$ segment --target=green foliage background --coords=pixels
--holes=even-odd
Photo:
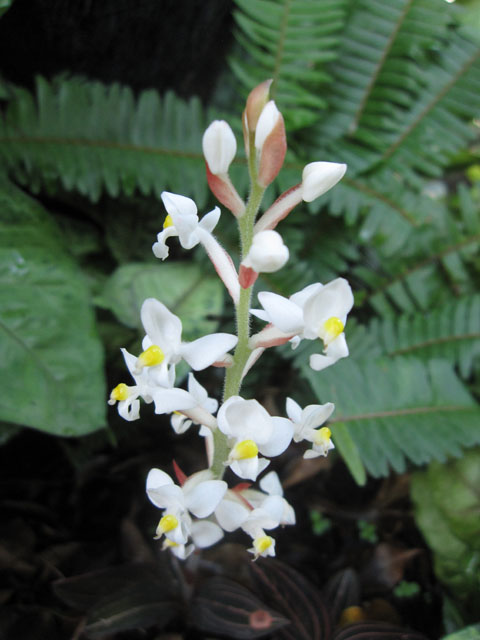
[[[366,472],[377,476],[434,460],[442,461],[480,442],[478,395],[480,336],[480,301],[478,289],[480,227],[478,165],[479,161],[480,39],[468,23],[468,12],[439,0],[236,0],[234,43],[217,91],[208,105],[151,89],[137,95],[127,86],[103,84],[77,77],[38,78],[33,92],[3,81],[0,124],[1,196],[1,327],[0,360],[4,382],[0,413],[8,435],[17,424],[65,435],[82,434],[105,426],[103,362],[100,334],[109,360],[120,344],[134,344],[139,337],[134,321],[142,296],[179,293],[174,302],[191,317],[198,312],[210,330],[230,316],[223,311],[220,290],[207,277],[193,297],[187,284],[203,258],[195,255],[196,267],[182,260],[161,266],[148,252],[163,216],[159,195],[165,189],[193,197],[202,211],[215,204],[207,190],[201,148],[202,132],[213,117],[226,117],[239,133],[242,102],[251,88],[267,77],[274,78],[273,95],[286,118],[289,148],[286,164],[268,198],[300,181],[303,164],[317,159],[348,163],[349,170],[342,183],[314,203],[295,211],[279,228],[291,249],[290,267],[263,282],[285,296],[312,282],[345,275],[353,285],[357,302],[347,332],[352,358],[316,375],[307,366],[311,345],[282,353],[298,369],[319,401],[332,400],[338,405],[332,425],[339,449],[360,483]],[[248,191],[241,153],[232,168],[232,177],[242,195]],[[226,213],[218,236],[234,252]],[[288,390],[294,398],[307,400],[300,388]],[[195,338],[201,323],[186,331]],[[39,206],[35,196],[52,205]],[[120,329],[112,330],[115,317]]]

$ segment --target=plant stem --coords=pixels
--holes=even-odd
[[[238,341],[233,358],[233,364],[226,371],[223,399],[223,403],[229,398],[239,394],[242,382],[242,375],[247,361],[252,351],[249,346],[250,328],[250,321],[249,312],[253,290],[253,285],[246,289],[241,288],[239,302],[236,308],[236,322]],[[251,191],[244,215],[239,220],[239,225],[242,259],[248,252],[252,243],[255,220],[262,200],[265,189],[259,186],[256,180],[257,173],[256,158],[256,151],[253,137],[250,139],[249,169],[251,181]],[[212,467],[213,473],[221,479],[225,469],[224,463],[228,456],[228,446],[227,437],[217,428],[214,433],[214,457]]]

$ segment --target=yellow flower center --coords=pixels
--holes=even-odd
[[[244,440],[236,445],[232,453],[234,458],[238,460],[253,458],[258,455],[258,448],[256,444],[253,440]]]
[[[160,347],[156,345],[151,345],[149,348],[142,352],[138,358],[138,361],[141,366],[154,366],[162,363],[165,357],[164,353]]]
[[[270,548],[273,543],[273,539],[269,536],[265,535],[259,537],[254,540],[253,544],[256,554],[259,555],[263,554],[266,550]]]
[[[130,393],[128,386],[124,383],[120,383],[111,391],[110,398],[112,401],[116,401],[118,402],[126,400],[129,397]]]
[[[318,430],[315,431],[314,443],[318,445],[322,444],[327,443],[330,441],[331,437],[331,430],[327,427],[323,427]]]
[[[177,518],[173,515],[169,514],[162,517],[158,525],[157,530],[157,535],[163,534],[171,531],[177,527],[179,523]]]
[[[329,318],[324,322],[320,337],[321,337],[326,345],[327,345],[339,336],[344,330],[344,325],[338,317],[334,317],[334,316]]]
[[[163,224],[163,228],[165,229],[171,226],[174,226],[173,220],[171,216],[172,215],[167,215],[165,219]]]

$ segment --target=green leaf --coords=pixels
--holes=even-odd
[[[441,640],[480,640],[480,624],[469,626],[453,633],[448,634],[447,636],[443,636]]]
[[[130,196],[135,192],[158,197],[166,188],[194,197],[200,207],[204,205],[208,193],[201,141],[206,122],[199,99],[185,101],[168,92],[162,99],[155,90],[145,90],[135,99],[130,88],[116,84],[109,86],[79,78],[56,78],[50,82],[38,76],[34,95],[24,89],[12,87],[6,111],[0,118],[0,158],[17,179],[35,191],[46,185],[52,190],[61,187],[69,192],[74,190],[96,202],[104,192],[114,198],[122,194]]]
[[[153,297],[165,304],[170,310],[181,318],[183,326],[183,339],[192,340],[216,330],[223,306],[223,285],[216,276],[205,276],[197,266],[183,262],[151,264],[131,263],[118,268],[106,283],[104,291],[97,301],[100,306],[110,309],[122,323],[130,327],[142,328],[140,317],[141,305],[146,298]]]
[[[432,463],[426,471],[415,473],[412,477],[412,498],[414,502],[416,520],[433,553],[435,571],[438,577],[451,591],[467,618],[473,621],[477,619],[480,604],[480,453],[478,449],[466,453],[462,459],[443,465]]]
[[[332,433],[336,447],[344,460],[357,484],[363,486],[366,482],[366,472],[357,447],[345,425],[341,423],[332,424]]]
[[[0,19],[4,14],[11,6],[13,2],[13,0],[0,0]]]
[[[391,466],[396,472],[405,472],[407,459],[418,466],[432,460],[445,461],[449,456],[462,456],[462,447],[468,447],[480,442],[480,432],[478,428],[480,409],[463,384],[455,374],[451,365],[444,360],[434,360],[424,363],[417,359],[397,356],[393,359],[364,360],[344,359],[320,373],[312,371],[305,361],[308,352],[318,351],[318,344],[297,354],[297,360],[303,375],[310,383],[319,402],[333,401],[336,408],[331,421],[333,431],[337,422],[342,423],[352,439],[367,470],[376,477],[388,474]]]
[[[87,285],[79,269],[66,252],[61,234],[49,215],[41,206],[12,185],[2,180],[0,187],[0,364],[2,383],[2,394],[0,400],[0,419],[13,424],[31,426],[54,434],[67,436],[87,434],[105,425],[105,388],[103,376],[103,352],[97,333]]]

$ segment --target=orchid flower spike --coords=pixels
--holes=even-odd
[[[347,316],[353,305],[353,295],[349,284],[344,278],[338,278],[325,285],[317,283],[308,286],[288,299],[270,292],[262,292],[257,295],[264,310],[252,310],[252,314],[271,324],[250,339],[250,348],[275,346],[291,340],[294,349],[303,338],[310,340],[320,338],[324,345],[324,353],[310,355],[310,366],[317,371],[324,369],[349,354],[344,332]]]
[[[289,257],[289,250],[284,244],[281,236],[276,231],[270,230],[266,230],[254,235],[251,247],[240,266],[239,279],[240,284],[243,288],[247,288],[253,284],[258,276],[261,272],[269,273],[276,272],[284,266]]]

